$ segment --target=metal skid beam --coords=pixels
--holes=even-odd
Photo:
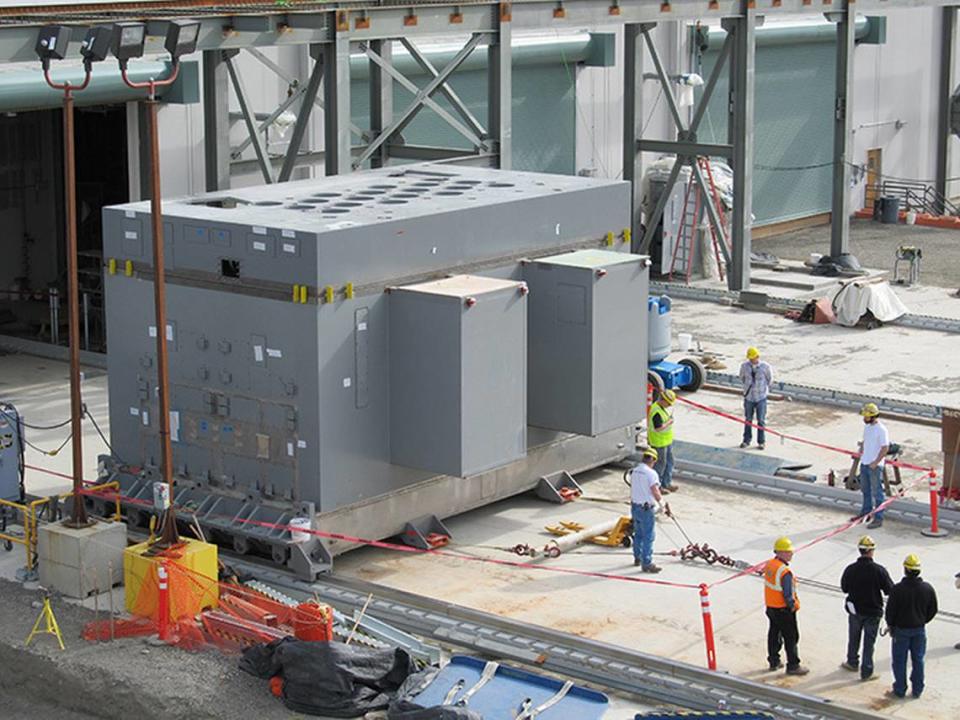
[[[263,140],[259,135],[254,112],[251,106],[241,78],[233,60],[234,56],[240,51],[224,51],[223,57],[239,106],[256,154],[259,168],[265,182],[269,184],[275,181],[272,167]]]
[[[836,64],[832,188],[831,223],[831,239],[830,256],[836,257],[849,252],[849,240],[851,205],[850,199],[851,153],[854,145],[852,119],[853,109],[854,58],[855,36],[855,8],[853,3],[847,2],[847,8],[837,25]]]

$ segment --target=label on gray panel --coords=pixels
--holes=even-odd
[[[369,393],[368,370],[369,361],[368,356],[368,339],[367,320],[369,312],[367,308],[360,308],[355,311],[355,364],[356,384],[355,391],[357,408],[366,408],[369,402]]]

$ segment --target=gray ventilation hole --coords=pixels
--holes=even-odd
[[[386,194],[386,190],[376,189],[365,189],[363,192],[365,197],[370,197],[370,199],[374,199],[374,196],[378,196]]]
[[[345,201],[336,203],[333,207],[340,208],[344,208],[359,207],[363,204],[358,202],[352,202]]]
[[[306,203],[312,205],[319,205],[328,202],[328,200],[324,198],[314,198],[304,198],[299,201],[301,203]]]
[[[311,197],[318,198],[336,198],[341,196],[341,193],[322,192],[320,193],[314,193]]]
[[[322,210],[322,214],[343,214],[349,212],[349,208],[327,207]]]
[[[400,199],[388,199],[390,198],[379,201],[383,204],[396,205],[402,204],[406,204],[408,200]]]
[[[509,188],[514,186],[514,183],[499,182],[495,181],[493,182],[489,182],[488,185],[489,187],[498,188]]]
[[[294,203],[286,206],[287,209],[300,210],[311,210],[315,208],[311,205],[305,204]]]
[[[451,184],[458,185],[462,185],[471,186],[480,185],[482,181],[474,180],[458,180]]]
[[[394,189],[398,186],[394,184],[375,184],[370,186],[370,188],[378,190],[389,190]]]
[[[347,200],[354,201],[358,201],[362,202],[371,200],[375,199],[373,195],[363,195],[357,194],[359,195],[354,195],[347,198]]]
[[[434,193],[439,196],[458,196],[463,195],[463,191],[457,190],[442,190]]]
[[[398,192],[393,195],[394,198],[414,199],[420,196],[416,193],[406,192]]]
[[[279,201],[259,201],[254,203],[255,205],[260,206],[279,206],[283,204]]]

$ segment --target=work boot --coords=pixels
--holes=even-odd
[[[799,665],[793,668],[789,667],[785,670],[787,675],[802,676],[807,674],[811,671],[806,666]]]
[[[900,694],[895,692],[892,687],[885,691],[885,696],[889,698],[904,699],[905,694]]]
[[[658,566],[652,563],[651,564],[642,566],[642,572],[646,573],[655,574],[661,572],[662,569]]]
[[[841,664],[841,668],[849,671],[856,672],[860,669],[856,664],[854,664],[845,661]]]
[[[868,676],[863,676],[859,679],[863,682],[867,682],[871,681],[878,680],[880,676],[876,673],[873,673]]]
[[[954,645],[954,647],[956,650],[960,650],[960,643],[958,643]]]
[[[758,445],[758,449],[762,451],[765,450],[765,443],[759,443]]]
[[[874,518],[871,522],[867,524],[867,529],[876,529],[882,527],[883,522],[882,519]]]
[[[641,565],[641,559],[636,557],[633,560],[633,564],[635,567]]]
[[[744,449],[749,447],[749,442],[743,441],[745,442],[741,442],[739,446],[742,449]]]
[[[770,671],[776,671],[783,667],[783,666],[782,662],[778,661],[778,662],[769,664],[768,669]]]

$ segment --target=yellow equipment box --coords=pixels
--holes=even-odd
[[[192,617],[202,610],[217,607],[219,598],[217,548],[215,545],[192,539],[182,539],[178,545],[164,550],[156,550],[147,541],[125,548],[124,559],[125,603],[127,611],[136,616],[157,618],[158,614],[158,591],[159,585],[158,570],[161,560],[166,560],[170,603],[170,619],[174,621],[186,616]]]

